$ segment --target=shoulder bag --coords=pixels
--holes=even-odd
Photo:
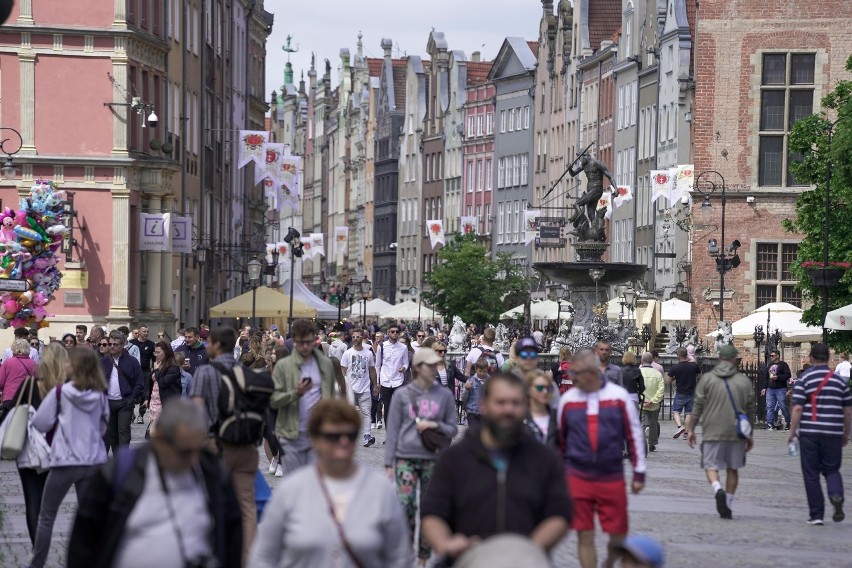
[[[365,566],[358,558],[355,554],[345,535],[341,522],[337,518],[331,499],[321,473],[317,467],[317,478],[324,498],[328,507],[329,513],[336,528],[343,547],[353,564],[358,568],[365,568]]]
[[[2,437],[2,446],[0,446],[0,458],[8,460],[16,459],[22,453],[27,437],[27,430],[29,419],[29,409],[31,405],[35,380],[30,375],[20,387],[15,405],[11,412],[4,421],[5,425],[5,430]],[[28,386],[29,394],[26,403],[22,403],[23,395]]]
[[[727,379],[722,379],[725,385],[736,417],[737,436],[745,441],[750,438],[752,434],[752,425],[748,415],[743,412],[740,412],[737,407],[735,402]]]
[[[422,444],[427,451],[434,452],[440,451],[451,443],[451,438],[447,435],[434,428],[429,428],[419,432]],[[419,401],[414,401],[415,422],[419,422],[421,419],[419,415]],[[412,406],[411,396],[409,393],[408,404]]]

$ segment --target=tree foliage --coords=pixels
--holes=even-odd
[[[512,261],[510,254],[498,254],[495,260],[490,259],[486,248],[471,234],[451,236],[450,240],[438,254],[439,264],[426,276],[432,290],[423,294],[424,299],[448,317],[459,315],[466,323],[482,324],[496,321],[500,313],[528,300],[529,296],[529,281],[525,274],[525,268]]]
[[[802,261],[823,261],[824,226],[826,211],[826,189],[829,171],[830,175],[829,240],[829,261],[852,261],[852,240],[848,237],[852,226],[852,80],[839,80],[834,88],[821,101],[822,111],[797,121],[792,128],[789,140],[790,152],[800,156],[801,160],[791,165],[792,172],[798,182],[810,184],[815,188],[801,193],[797,199],[795,220],[787,220],[784,225],[787,230],[800,233],[803,237],[798,249],[798,263],[790,270],[799,280],[804,299],[814,304],[804,312],[803,321],[816,326],[823,325],[822,288],[813,285],[805,270],[801,266]],[[852,303],[852,276],[848,272],[838,285],[830,289],[829,310]],[[837,350],[852,350],[852,332],[832,332],[829,337],[829,344]],[[852,56],[846,62],[846,71],[852,71]]]

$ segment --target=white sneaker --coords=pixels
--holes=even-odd
[[[270,474],[274,474],[279,466],[278,463],[278,459],[274,457],[270,460],[270,464],[268,469],[268,473]]]
[[[374,422],[372,422],[371,425],[371,429],[375,429],[377,428],[377,424]]]
[[[280,478],[284,476],[283,468],[279,465],[278,465],[274,474],[275,477]]]
[[[383,421],[381,420],[380,419],[377,423],[377,429],[382,429],[383,427]]]

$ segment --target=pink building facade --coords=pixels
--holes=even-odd
[[[467,90],[467,101],[465,107],[465,126],[463,176],[463,204],[462,215],[467,216],[476,216],[478,225],[477,234],[483,237],[486,243],[490,243],[493,222],[492,205],[492,197],[494,170],[493,158],[494,148],[494,106],[495,90],[493,84],[485,80],[471,81],[469,70],[469,82]]]

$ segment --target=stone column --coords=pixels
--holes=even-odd
[[[18,25],[27,25],[31,26],[35,24],[32,15],[32,0],[20,0],[19,5],[20,8],[19,15],[17,22]]]
[[[35,79],[34,66],[36,57],[34,53],[21,51],[19,55],[20,67],[20,131],[22,139],[21,154],[36,154],[34,122],[35,87]]]
[[[111,106],[111,110],[113,118],[113,144],[112,155],[128,156],[128,120],[129,106]],[[122,45],[116,44],[116,54],[112,59],[112,74],[115,82],[113,86],[111,102],[124,102],[127,85],[127,57]]]
[[[145,277],[146,311],[149,313],[159,311],[161,304],[162,280],[162,257],[165,254],[158,251],[145,251],[145,264],[146,270]],[[151,196],[146,210],[150,213],[162,213],[162,204],[160,196]]]
[[[128,300],[130,272],[129,268],[130,248],[130,205],[129,201],[130,191],[125,187],[112,189],[112,222],[113,226],[112,247],[112,282],[110,288],[111,294],[109,319],[129,319],[129,311]]]
[[[114,18],[113,27],[120,28],[127,28],[126,15],[126,0],[114,0]]]
[[[159,307],[166,315],[172,312],[172,301],[173,277],[173,261],[175,254],[168,252],[161,254],[160,302]],[[174,198],[166,196],[162,200],[162,210],[165,212],[171,212],[174,216]],[[148,307],[153,309],[153,306]]]

